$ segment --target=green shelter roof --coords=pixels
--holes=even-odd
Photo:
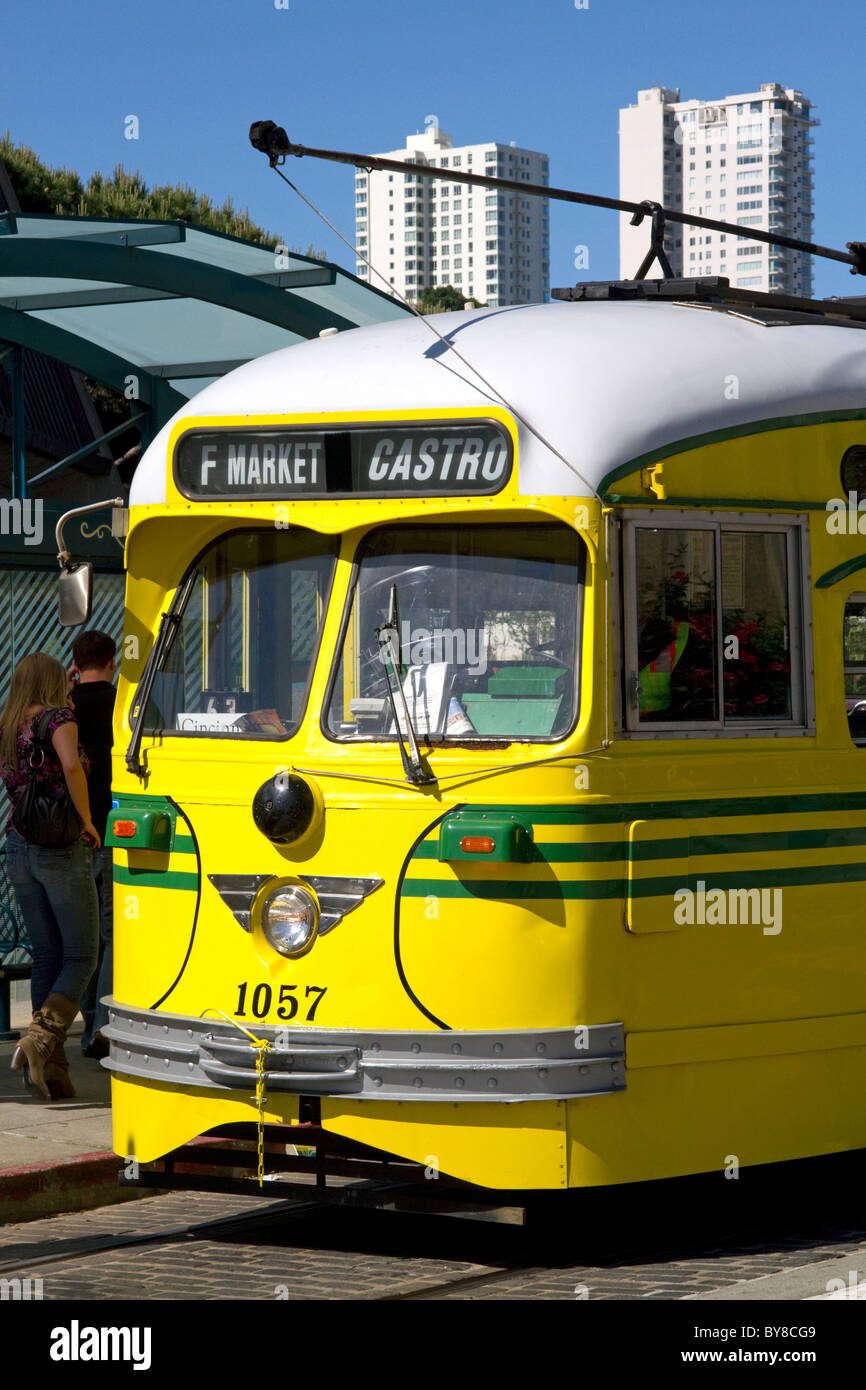
[[[274,250],[179,221],[119,221],[6,212],[0,215],[0,340],[39,351],[137,398],[151,410],[150,435],[186,400],[214,380],[245,361],[318,335],[325,328],[346,329],[404,317],[409,311],[390,296],[367,285],[336,265],[280,249]]]

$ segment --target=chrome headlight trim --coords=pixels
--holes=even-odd
[[[261,904],[261,922],[263,935],[271,947],[284,958],[297,959],[306,954],[312,947],[318,934],[319,918],[319,905],[313,893],[301,884],[283,882],[273,887]]]

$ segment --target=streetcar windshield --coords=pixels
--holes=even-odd
[[[175,607],[176,630],[157,668],[144,719],[145,733],[281,739],[294,731],[303,715],[336,558],[337,542],[294,526],[289,530],[241,530],[220,537],[199,558],[177,592],[184,597]]]
[[[562,523],[527,523],[519,525],[393,526],[374,531],[364,542],[324,722],[326,733],[339,740],[393,740],[399,735],[376,629],[396,622],[393,640],[394,663],[415,733],[424,742],[494,740],[555,740],[566,734],[576,721],[578,685],[577,670],[584,562],[584,549],[576,533]]]

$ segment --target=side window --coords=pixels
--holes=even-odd
[[[796,524],[744,525],[743,521],[712,520],[703,516],[656,524],[629,520],[624,523],[625,679],[626,724],[629,730],[679,729],[736,730],[773,724],[795,727],[803,723],[803,664],[801,652],[801,527]]]
[[[866,593],[853,593],[846,601],[843,623],[843,652],[846,708],[850,733],[854,743],[861,747],[866,746]]]

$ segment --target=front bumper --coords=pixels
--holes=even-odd
[[[451,1031],[365,1031],[315,1028],[279,1029],[254,1024],[249,1031],[272,1044],[264,1059],[267,1090],[300,1095],[403,1101],[492,1102],[535,1102],[611,1094],[626,1089],[624,1031],[621,1023],[549,1030]],[[117,1075],[221,1092],[250,1091],[256,1087],[256,1050],[244,1032],[229,1022],[133,1008],[113,999],[108,1001],[110,1023],[103,1031],[111,1045],[110,1057],[102,1064]]]

